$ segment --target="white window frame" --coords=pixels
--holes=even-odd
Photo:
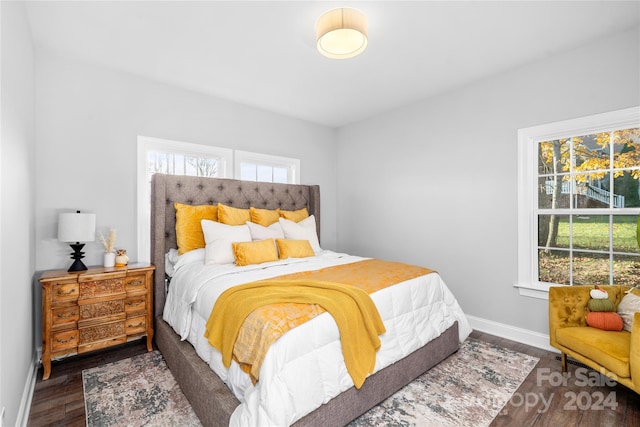
[[[289,184],[298,184],[300,181],[300,160],[298,159],[271,155],[244,151],[238,150],[234,150],[234,179],[241,179],[241,162],[250,163],[258,165],[265,165],[273,167],[287,167],[287,179]]]
[[[611,131],[623,128],[633,128],[640,127],[640,106],[619,110],[575,119],[526,128],[518,130],[518,273],[518,281],[514,286],[519,288],[520,295],[548,300],[548,291],[551,284],[539,282],[537,276],[537,245],[537,224],[535,210],[537,203],[536,185],[537,181],[537,146],[538,142]],[[616,213],[638,214],[640,210],[635,207],[625,209],[616,209]]]
[[[232,173],[229,167],[232,163],[233,149],[163,139],[144,136],[138,136],[137,141],[137,233],[138,262],[150,262],[150,198],[149,187],[146,174],[148,153],[152,151],[158,151],[199,157],[219,158],[217,178],[230,178]]]

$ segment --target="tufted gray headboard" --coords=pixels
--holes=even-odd
[[[219,203],[238,208],[250,208],[295,210],[306,207],[310,214],[315,216],[318,235],[320,237],[320,201],[319,186],[255,182],[230,179],[153,174],[151,185],[151,262],[156,266],[154,284],[154,302],[155,316],[161,316],[165,301],[165,254],[172,248],[176,248],[175,221],[174,202],[194,205]]]

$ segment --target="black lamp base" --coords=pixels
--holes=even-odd
[[[84,256],[84,252],[82,250],[85,244],[76,242],[78,243],[70,244],[70,245],[74,252],[71,253],[71,258],[75,260],[68,270],[68,272],[83,271],[89,269],[85,265],[81,260]]]

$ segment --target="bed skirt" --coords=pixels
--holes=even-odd
[[[340,426],[345,425],[382,401],[459,349],[458,323],[456,322],[438,337],[401,360],[368,377],[360,390],[353,387],[340,394],[319,408],[297,421],[294,425],[298,427],[323,425],[330,426]],[[171,327],[160,317],[155,318],[155,341],[169,368],[204,426],[228,426],[231,415],[240,402],[223,382],[198,355],[190,343],[181,340]]]

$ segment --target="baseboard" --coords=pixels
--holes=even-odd
[[[482,332],[525,344],[559,354],[559,351],[549,345],[549,337],[548,335],[525,329],[469,315],[466,316],[470,324],[473,329]]]
[[[31,364],[31,368],[27,377],[21,400],[19,409],[16,420],[16,426],[25,427],[28,425],[29,415],[37,377],[37,373],[39,368],[39,358],[36,351],[34,354]]]

